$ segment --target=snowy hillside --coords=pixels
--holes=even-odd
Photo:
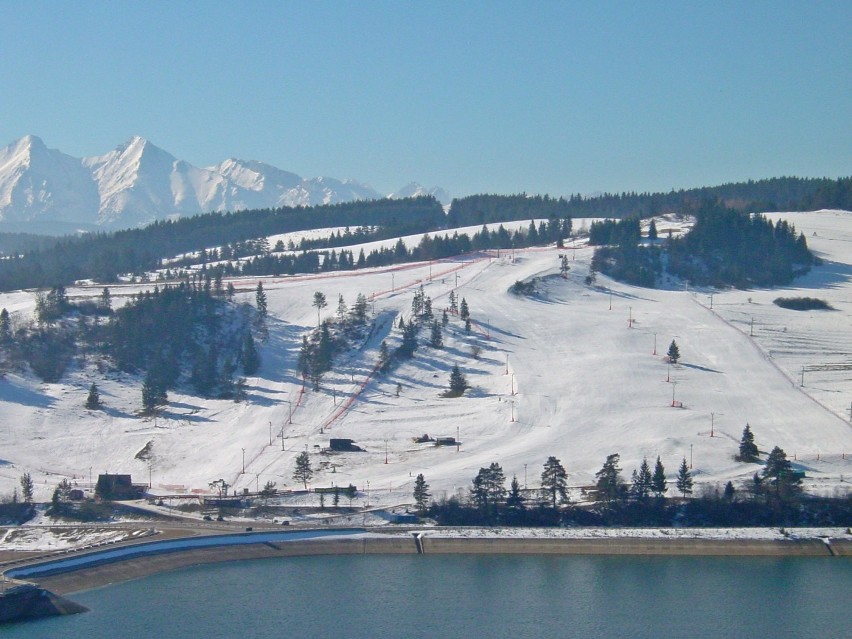
[[[27,136],[0,149],[0,229],[48,233],[70,232],[79,229],[117,229],[134,227],[170,217],[216,211],[230,211],[287,206],[309,206],[367,199],[381,199],[381,195],[370,187],[354,181],[322,177],[306,179],[261,162],[230,159],[211,167],[199,168],[177,158],[138,135],[104,155],[78,159],[47,148],[39,137]],[[412,183],[395,197],[425,194],[425,190]],[[437,187],[430,190],[449,201],[447,193]]]
[[[409,502],[415,476],[423,472],[435,497],[467,489],[478,470],[494,461],[531,488],[538,485],[542,464],[550,454],[562,460],[573,486],[589,485],[608,454],[620,452],[625,479],[646,458],[660,456],[671,482],[682,458],[692,462],[697,486],[746,481],[760,467],[733,461],[744,425],[749,422],[761,453],[780,445],[807,476],[806,489],[827,495],[846,490],[852,469],[852,428],[849,420],[852,329],[852,212],[772,214],[792,221],[824,263],[786,289],[738,291],[651,290],[619,284],[599,275],[594,286],[586,283],[592,251],[581,242],[563,251],[547,248],[478,254],[456,259],[363,271],[262,279],[269,301],[269,340],[260,348],[263,362],[258,376],[247,380],[248,401],[240,403],[169,393],[170,405],[156,418],[140,417],[141,379],[120,373],[98,374],[94,363],[85,361],[59,384],[45,384],[11,372],[0,383],[0,495],[10,494],[22,472],[34,475],[38,498],[47,499],[61,477],[87,484],[91,472],[132,473],[135,481],[150,481],[160,493],[207,490],[210,482],[222,478],[239,489],[260,487],[272,480],[281,488],[301,488],[292,478],[295,455],[308,449],[315,469],[314,486],[354,485],[371,493],[371,503]],[[369,338],[338,358],[316,393],[294,370],[302,336],[317,326],[316,291],[324,292],[330,304],[321,315],[332,318],[340,294],[350,306],[358,293],[366,294],[375,323]],[[456,316],[445,330],[443,349],[427,347],[428,329],[422,331],[416,356],[383,377],[374,373],[381,341],[399,344],[398,318],[410,316],[413,293],[422,285],[439,316],[452,290],[467,301],[474,323],[470,334]],[[796,312],[772,304],[779,297],[808,296],[826,300],[836,310]],[[33,312],[33,294],[20,292],[0,295],[0,303],[20,321]],[[472,387],[462,398],[444,398],[450,370],[457,362]],[[324,454],[330,438],[351,438],[367,452]],[[105,408],[99,412],[82,408],[90,382],[97,381]],[[422,435],[460,437],[460,447],[413,442]],[[258,279],[234,280],[240,298],[252,302]],[[536,279],[536,294],[516,296],[508,291],[515,282]],[[663,356],[674,338],[680,347],[681,363],[669,366]],[[116,305],[142,285],[111,286]],[[69,289],[71,297],[98,296],[100,287]],[[568,279],[559,277],[559,254],[569,255]],[[658,219],[658,228],[675,223]]]

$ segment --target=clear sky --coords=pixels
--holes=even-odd
[[[445,187],[454,196],[483,192],[553,194],[664,190],[783,175],[839,177],[852,173],[852,2],[726,2],[534,2],[272,1],[87,2],[0,0],[0,146],[34,133],[49,146],[75,156],[102,154],[137,134],[196,166],[207,166],[230,157],[261,160],[304,176],[352,177],[386,193],[412,181]]]

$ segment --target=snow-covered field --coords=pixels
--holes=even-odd
[[[744,482],[760,467],[733,461],[744,425],[749,422],[762,453],[780,445],[807,476],[806,488],[822,494],[846,493],[852,473],[852,428],[849,423],[852,388],[852,212],[772,214],[791,221],[825,262],[786,289],[737,291],[653,290],[622,285],[599,275],[593,288],[585,283],[593,250],[578,242],[575,249],[533,249],[355,272],[236,281],[238,296],[252,302],[257,281],[263,280],[269,307],[269,341],[261,347],[263,362],[259,375],[247,380],[248,401],[242,403],[169,393],[170,404],[158,418],[140,417],[141,381],[117,372],[104,378],[86,361],[57,385],[9,372],[0,383],[0,496],[11,494],[22,473],[32,473],[38,499],[47,500],[62,477],[83,485],[101,472],[130,473],[162,495],[207,491],[211,481],[223,478],[241,492],[274,481],[279,488],[300,489],[292,478],[295,455],[308,449],[316,472],[312,486],[357,485],[356,505],[409,503],[415,476],[423,472],[435,498],[467,489],[480,467],[496,462],[530,488],[537,487],[543,462],[552,454],[561,460],[575,489],[590,484],[608,454],[619,452],[625,480],[646,456],[652,464],[659,454],[672,483],[681,458],[691,462],[698,487]],[[350,306],[358,293],[366,294],[377,325],[368,341],[337,361],[318,393],[304,387],[294,368],[302,335],[316,326],[313,292],[322,290],[329,302],[323,316],[334,314],[339,293]],[[468,302],[474,324],[469,335],[458,318],[452,318],[441,351],[427,347],[428,328],[415,357],[384,377],[372,376],[382,338],[397,344],[399,314],[409,315],[414,290],[422,284],[439,314],[453,289]],[[779,308],[771,300],[783,295],[825,298],[836,310],[799,312]],[[463,398],[442,398],[453,363],[458,363],[472,387]],[[0,304],[22,317],[33,311],[32,293],[0,294]],[[367,452],[324,455],[330,437],[352,439]],[[507,292],[515,281],[541,277],[535,297],[518,297]],[[82,408],[90,382],[97,382],[105,408],[93,413]],[[460,447],[413,443],[414,436],[459,436]],[[669,367],[663,358],[672,338],[680,345],[681,364]],[[115,303],[144,285],[110,286]],[[567,252],[571,269],[566,281],[559,277],[559,255]],[[70,296],[99,295],[101,287],[69,289]],[[151,460],[134,458],[147,445]]]

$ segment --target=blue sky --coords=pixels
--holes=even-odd
[[[42,137],[48,146],[76,156],[102,154],[134,135],[141,135],[180,158],[202,167],[230,157],[261,160],[308,177],[323,175],[360,180],[384,192],[412,181],[445,187],[455,196],[481,192],[566,194],[605,191],[654,191],[784,175],[841,177],[852,174],[852,2],[379,2],[375,1],[297,2],[48,2],[7,0],[0,5],[0,146],[31,133]]]

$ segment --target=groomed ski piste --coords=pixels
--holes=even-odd
[[[252,303],[259,280],[268,296],[268,341],[260,345],[262,364],[258,375],[247,380],[247,401],[213,400],[169,390],[169,404],[155,417],[141,415],[141,378],[118,372],[98,373],[93,361],[78,361],[59,384],[45,384],[29,374],[9,370],[0,381],[0,496],[10,496],[24,472],[33,475],[36,501],[47,502],[60,479],[86,487],[101,472],[129,474],[162,496],[212,493],[209,483],[222,478],[239,493],[275,482],[288,504],[319,505],[319,498],[293,479],[295,457],[307,449],[315,472],[310,487],[357,486],[353,507],[411,505],[414,478],[422,472],[435,498],[467,493],[478,470],[495,462],[529,490],[538,487],[543,461],[555,455],[567,470],[573,499],[580,500],[607,456],[619,452],[625,481],[644,459],[662,458],[669,480],[669,496],[678,495],[673,482],[682,458],[692,465],[696,493],[732,482],[740,489],[761,466],[734,461],[744,424],[749,423],[762,456],[779,445],[805,474],[804,487],[810,494],[847,495],[852,473],[852,212],[771,213],[792,223],[824,263],[784,288],[741,290],[696,290],[674,280],[655,290],[625,285],[598,274],[593,285],[586,282],[593,250],[579,237],[565,246],[476,253],[452,259],[365,270],[286,277],[233,279],[238,300]],[[321,317],[334,317],[339,294],[350,307],[360,292],[367,297],[374,326],[367,340],[337,357],[317,392],[295,370],[302,337],[317,326],[314,292],[323,292],[329,302]],[[452,290],[469,305],[473,329],[468,333],[459,317],[451,315],[442,350],[428,347],[428,327],[421,330],[417,353],[383,376],[375,372],[381,340],[399,344],[398,318],[410,318],[412,298],[421,285],[439,319]],[[0,294],[0,302],[17,322],[32,318],[36,291]],[[824,298],[834,310],[798,312],[774,305],[775,297]],[[452,366],[457,363],[472,387],[462,397],[443,398]],[[109,285],[115,305],[154,284]],[[350,438],[366,452],[326,453],[330,438]],[[688,223],[674,218],[656,218],[660,236],[682,232]],[[104,409],[89,412],[83,406],[91,382],[98,384]],[[99,296],[103,284],[68,288],[72,300]],[[521,296],[509,292],[514,282],[536,280],[535,293]],[[459,446],[414,442],[414,437],[457,437]],[[670,366],[664,357],[673,338],[680,348],[681,362]],[[560,276],[560,255],[569,257],[567,279]],[[575,233],[588,226],[591,220],[574,220]],[[149,459],[136,458],[147,447]],[[415,245],[421,236],[404,239]]]

